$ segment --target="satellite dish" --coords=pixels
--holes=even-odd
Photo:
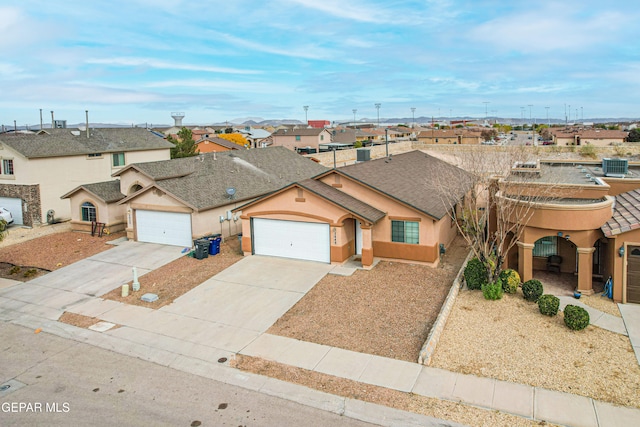
[[[236,189],[234,187],[230,187],[226,189],[226,191],[227,195],[231,198],[236,194]]]

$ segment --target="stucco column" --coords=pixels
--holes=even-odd
[[[523,283],[533,278],[533,252],[534,244],[521,242],[517,242],[518,250],[518,272]]]
[[[577,290],[586,295],[592,295],[594,292],[592,282],[593,254],[596,248],[592,247],[587,248],[577,248],[578,258],[578,286]]]
[[[373,261],[374,255],[373,256],[372,237],[372,226],[368,225],[361,224],[362,234],[362,263],[363,267],[368,267],[373,265]]]

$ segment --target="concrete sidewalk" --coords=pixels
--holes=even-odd
[[[636,304],[618,304],[618,307],[622,315],[629,338],[639,364],[640,364],[640,305]]]

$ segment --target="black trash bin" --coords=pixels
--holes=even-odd
[[[220,251],[221,237],[213,237],[209,239],[209,254],[212,255],[216,255],[220,253]]]
[[[200,260],[208,257],[209,241],[208,239],[199,239],[195,241],[195,258]]]

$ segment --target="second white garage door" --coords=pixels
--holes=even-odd
[[[136,210],[136,218],[137,240],[142,242],[146,242],[189,247],[193,246],[191,228],[191,215],[186,213],[182,213],[140,210]]]
[[[253,240],[253,250],[256,255],[266,255],[330,263],[330,228],[328,224],[290,221],[254,218],[252,222]]]

